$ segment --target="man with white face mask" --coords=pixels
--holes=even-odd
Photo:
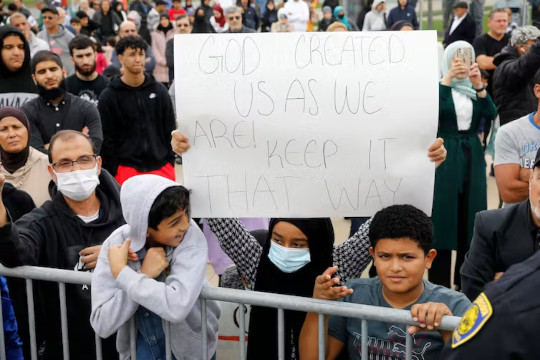
[[[472,302],[484,289],[487,283],[498,278],[512,265],[522,262],[537,252],[540,248],[540,151],[538,151],[530,174],[528,191],[529,197],[520,203],[499,209],[483,211],[476,215],[474,231],[470,249],[461,268],[462,283],[463,291]]]
[[[29,265],[58,268],[79,271],[91,271],[95,266],[102,243],[115,229],[124,224],[119,196],[119,187],[110,174],[101,168],[101,158],[97,155],[91,139],[85,134],[71,130],[64,130],[57,133],[51,138],[49,152],[49,172],[53,181],[49,186],[51,200],[24,216],[14,224],[11,220],[11,216],[6,210],[2,201],[0,205],[0,262],[7,267]],[[87,286],[75,285],[67,285],[67,305],[70,346],[70,357],[74,359],[95,359],[95,347],[94,334],[88,321],[91,310],[91,294]],[[58,291],[56,286],[43,285],[41,300],[45,309],[43,326],[47,345],[46,359],[62,359],[62,351]],[[104,359],[118,359],[113,338],[103,341]],[[4,183],[5,177],[0,174],[0,190]]]

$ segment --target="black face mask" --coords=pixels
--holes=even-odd
[[[47,90],[46,88],[39,84],[37,84],[38,91],[39,95],[46,99],[47,100],[54,100],[64,96],[64,95],[66,91],[64,78],[60,83],[58,87],[51,89]]]
[[[343,19],[345,14],[338,14],[338,18],[341,19]]]

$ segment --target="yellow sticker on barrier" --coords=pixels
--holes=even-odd
[[[492,307],[488,299],[484,293],[481,293],[475,301],[471,305],[462,318],[460,324],[454,331],[452,337],[452,348],[455,348],[473,338],[483,326],[491,316],[493,313]]]

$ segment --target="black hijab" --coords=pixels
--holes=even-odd
[[[277,218],[271,220],[269,225],[268,240],[263,248],[263,252],[258,266],[254,290],[266,292],[307,297],[312,297],[315,278],[333,264],[333,254],[334,232],[330,218],[292,219],[285,219]],[[297,227],[307,236],[311,261],[302,268],[292,273],[284,273],[271,262],[268,255],[270,249],[272,232],[275,225],[282,220]],[[278,342],[277,337],[277,310],[275,309],[253,306],[250,315],[248,351],[248,359],[277,359]],[[285,358],[289,359],[293,350],[291,346],[291,335],[295,346],[296,359],[298,357],[298,338],[305,318],[306,312],[285,311]]]
[[[168,31],[169,31],[173,30],[173,26],[167,13],[164,13],[160,14],[159,24],[157,28],[158,31],[161,31],[166,35]],[[169,24],[167,27],[163,27],[161,23],[161,19],[163,18],[167,18],[165,19],[169,20]]]
[[[3,26],[0,26],[0,49],[2,48],[6,37],[15,35],[20,37],[24,44],[25,50],[25,56],[23,64],[19,70],[12,71],[6,67],[1,57],[0,58],[0,93],[10,93],[15,92],[32,93],[36,93],[37,89],[32,79],[30,62],[31,56],[28,42],[20,30],[10,25]]]
[[[206,15],[206,11],[203,6],[199,6],[194,13],[194,19],[192,33],[214,33],[216,32],[213,27],[210,23]],[[204,13],[205,12],[203,16],[198,15],[199,9],[202,9]]]
[[[20,168],[25,165],[29,155],[30,139],[31,134],[29,122],[26,116],[22,110],[12,107],[4,107],[0,109],[0,121],[5,118],[10,116],[15,118],[19,120],[26,128],[28,133],[28,138],[26,146],[23,150],[17,153],[9,153],[5,151],[0,146],[0,157],[3,166],[9,173],[13,173]]]

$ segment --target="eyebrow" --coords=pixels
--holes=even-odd
[[[296,241],[301,241],[308,242],[308,239],[306,238],[294,238],[291,240]],[[272,232],[273,235],[278,237],[283,238],[283,236],[275,231]]]
[[[168,225],[170,226],[171,225],[175,222],[179,220],[180,219],[185,216],[185,212],[182,213],[182,214],[177,217],[176,217],[170,221]]]

